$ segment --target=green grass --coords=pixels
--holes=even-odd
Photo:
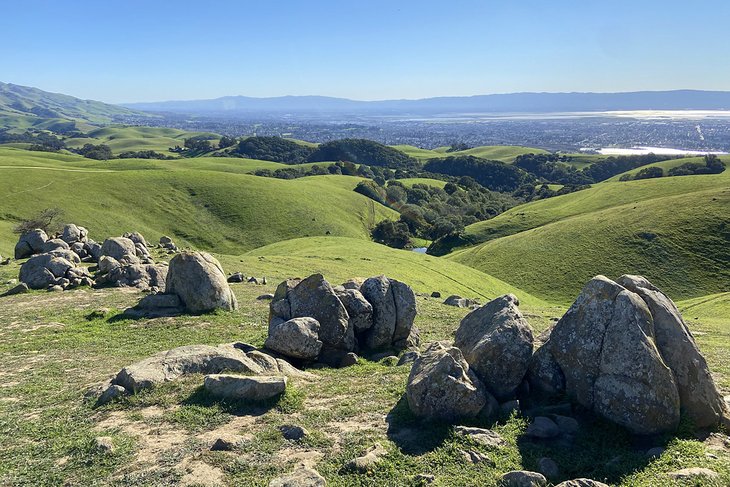
[[[283,269],[273,276],[280,280],[290,277],[308,275],[317,271],[338,281],[357,276],[365,278],[373,275],[386,274],[410,284],[418,292],[429,294],[433,291],[440,291],[444,298],[450,294],[459,294],[466,297],[489,299],[508,293],[515,293],[525,304],[545,306],[544,302],[506,283],[471,268],[435,257],[404,250],[399,250],[359,239],[327,237],[313,237],[284,241],[253,250],[240,258],[224,257],[224,261],[234,264],[236,259],[241,260],[244,267],[254,273],[260,274],[272,269]]]
[[[480,146],[461,151],[451,152],[445,152],[448,148],[444,147],[431,150],[427,149],[423,149],[408,145],[397,145],[393,147],[422,162],[436,158],[441,158],[449,156],[457,156],[470,155],[486,159],[501,161],[507,163],[512,163],[517,156],[530,153],[540,154],[549,152],[542,149],[520,146]]]
[[[165,233],[177,240],[179,245],[191,245],[212,251],[236,254],[278,241],[298,237],[330,234],[336,236],[369,239],[369,231],[380,219],[397,217],[395,212],[353,191],[360,178],[347,176],[322,176],[289,180],[258,177],[242,173],[257,166],[271,163],[233,159],[217,160],[196,159],[181,161],[118,160],[106,163],[57,154],[34,153],[15,149],[0,149],[0,220],[7,227],[48,207],[60,207],[65,212],[64,219],[90,228],[92,238],[99,239],[137,229],[153,241]],[[8,232],[0,236],[0,253],[11,254],[15,238]]]
[[[425,178],[405,178],[397,180],[402,183],[407,187],[411,187],[415,184],[424,184],[430,186],[437,187],[443,189],[446,183],[447,182],[435,179]]]
[[[715,175],[668,178],[622,183],[605,183],[588,190],[517,207],[481,226],[479,230],[487,242],[455,252],[449,258],[505,280],[535,295],[554,302],[569,303],[592,276],[602,274],[615,278],[624,273],[645,275],[676,299],[684,299],[729,290],[730,276],[730,220],[730,181],[726,175]]]

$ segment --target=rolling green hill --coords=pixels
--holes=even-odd
[[[0,250],[1,254],[10,255],[16,239],[8,230],[16,222],[49,207],[59,207],[65,211],[64,219],[88,227],[92,237],[98,239],[137,229],[154,240],[167,233],[182,244],[221,253],[237,254],[271,243],[292,238],[330,234],[336,236],[369,239],[370,228],[385,217],[398,218],[395,212],[353,191],[360,178],[345,176],[324,176],[287,180],[253,176],[240,169],[241,160],[204,158],[179,161],[121,160],[105,163],[67,155],[31,152],[15,149],[0,149]],[[260,160],[244,166],[272,164]]]
[[[469,267],[443,259],[405,250],[399,250],[360,239],[328,237],[310,237],[278,242],[252,251],[242,257],[245,267],[257,275],[271,272],[272,268],[286,270],[277,277],[282,278],[307,275],[316,272],[324,274],[334,282],[343,281],[354,276],[366,277],[382,274],[407,282],[419,293],[441,292],[445,297],[453,293],[485,300],[507,293],[513,293],[518,296],[523,304],[530,306],[546,306],[545,302],[504,282]],[[229,259],[236,259],[223,257],[224,264]]]
[[[83,100],[66,95],[48,92],[35,88],[0,82],[0,126],[26,125],[41,128],[35,122],[51,121],[51,123],[61,123],[60,120],[85,122],[89,124],[109,123],[120,117],[130,116],[141,117],[150,117],[150,115],[125,108],[89,100]]]
[[[407,145],[397,145],[393,147],[422,162],[436,158],[442,158],[448,156],[457,156],[470,155],[485,159],[503,161],[501,162],[512,163],[517,156],[530,153],[539,154],[549,152],[542,149],[519,146],[480,146],[465,150],[452,152],[446,152],[446,147],[429,150]]]
[[[607,180],[608,181],[619,181],[621,177],[627,174],[633,176],[643,169],[650,167],[658,167],[664,169],[664,175],[667,176],[667,172],[673,168],[688,163],[704,165],[704,156],[699,157],[687,157],[662,161],[646,165],[617,175]],[[730,163],[730,157],[720,157],[726,164]]]
[[[446,183],[447,182],[436,179],[424,178],[405,178],[397,180],[407,187],[411,187],[416,184],[423,184],[436,187],[443,189]]]
[[[214,145],[221,136],[210,133],[198,133],[169,128],[157,127],[113,126],[89,131],[84,138],[70,138],[65,141],[67,146],[71,148],[78,148],[87,143],[95,144],[107,144],[115,155],[129,151],[135,151],[152,150],[169,156],[175,154],[169,153],[168,148],[184,145],[184,139],[196,136],[209,136]]]
[[[605,182],[583,191],[519,206],[491,220],[467,227],[467,238],[482,243],[453,253],[449,258],[505,280],[540,297],[565,303],[571,300],[590,277],[600,273],[615,277],[624,273],[636,273],[645,275],[679,299],[726,291],[730,288],[730,173],[726,172],[719,175],[688,176],[626,182]]]

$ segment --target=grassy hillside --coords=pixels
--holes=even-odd
[[[70,138],[65,141],[68,147],[77,148],[87,143],[96,144],[107,144],[115,155],[123,152],[132,151],[152,150],[167,155],[174,155],[167,150],[176,146],[183,146],[185,138],[204,135],[214,137],[211,142],[215,144],[220,137],[215,134],[189,132],[170,128],[154,127],[116,126],[102,128],[91,131],[83,138]]]
[[[416,184],[423,184],[440,188],[444,189],[443,188],[447,182],[436,179],[424,178],[405,178],[397,180],[407,187],[411,187]]]
[[[253,250],[241,258],[248,272],[258,274],[270,272],[272,268],[279,270],[277,278],[308,275],[314,272],[320,272],[338,282],[355,276],[366,277],[383,273],[411,284],[417,292],[428,293],[439,291],[445,296],[454,293],[469,297],[488,299],[507,293],[515,293],[527,306],[546,305],[542,301],[506,283],[468,267],[447,260],[410,251],[394,249],[368,241],[349,238],[314,237],[283,241]]]
[[[236,254],[278,241],[298,237],[330,234],[339,236],[368,239],[370,227],[385,217],[398,218],[395,212],[353,191],[360,178],[344,176],[323,176],[290,180],[258,177],[241,173],[242,160],[232,159],[216,160],[198,159],[179,161],[122,160],[109,163],[88,160],[77,157],[0,148],[0,219],[6,227],[47,207],[61,207],[67,220],[88,227],[93,237],[99,238],[137,229],[153,240],[166,233],[183,243],[218,252]],[[14,237],[5,231],[0,238],[0,253],[11,253]],[[258,160],[251,165],[270,164]]]
[[[116,117],[130,116],[149,117],[150,115],[125,108],[100,102],[80,99],[66,95],[47,92],[36,88],[4,83],[0,82],[0,114],[11,117],[46,119],[67,119],[77,120],[89,123],[111,123]]]
[[[532,153],[537,154],[549,152],[542,149],[519,146],[481,146],[462,151],[446,152],[447,147],[430,150],[407,145],[398,145],[393,147],[422,162],[430,159],[441,158],[448,156],[455,156],[470,155],[486,159],[497,160],[508,163],[513,162],[516,157],[522,154]]]
[[[700,157],[687,157],[662,161],[637,168],[615,176],[607,180],[610,181],[619,181],[621,177],[627,174],[632,175],[632,176],[644,169],[650,167],[661,167],[664,171],[664,175],[667,176],[668,171],[673,168],[684,164],[689,163],[701,165],[705,165],[704,156]],[[720,157],[726,164],[730,163],[730,157]]]
[[[480,227],[481,237],[490,240],[485,243],[456,252],[448,258],[491,274],[545,299],[566,303],[573,299],[586,281],[598,273],[614,277],[624,273],[644,274],[676,299],[688,298],[730,290],[730,176],[715,176],[692,176],[621,183],[603,183],[590,190],[515,208]]]

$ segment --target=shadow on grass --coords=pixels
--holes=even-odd
[[[302,394],[296,389],[289,385],[283,394],[267,400],[259,401],[229,400],[216,397],[210,394],[203,386],[199,386],[184,400],[180,404],[186,406],[195,406],[208,407],[217,406],[221,412],[237,416],[260,416],[273,409],[283,413],[292,413],[301,410],[303,406],[304,398]]]
[[[411,412],[404,394],[386,416],[386,421],[388,425],[387,436],[392,441],[405,453],[411,455],[420,455],[431,451],[441,446],[450,434],[451,425],[444,423],[425,421],[417,417]]]

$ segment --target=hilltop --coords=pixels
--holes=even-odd
[[[90,100],[83,100],[67,95],[48,92],[35,88],[0,82],[0,128],[27,128],[34,127],[58,131],[82,128],[87,128],[86,124],[92,125],[109,123],[127,117],[148,118],[146,114],[127,108]],[[80,122],[80,126],[75,125]]]

